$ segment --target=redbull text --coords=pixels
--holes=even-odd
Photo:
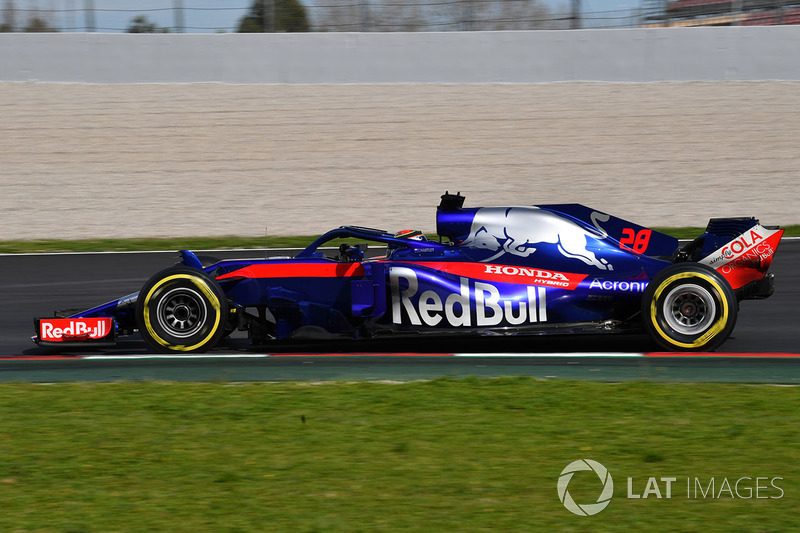
[[[40,341],[56,342],[72,340],[77,340],[100,339],[107,336],[112,330],[112,318],[90,318],[68,319],[42,319],[40,322]]]
[[[390,271],[390,277],[392,300],[392,322],[401,325],[404,315],[412,326],[437,326],[443,321],[453,327],[492,326],[521,325],[547,321],[546,291],[544,287],[527,286],[523,298],[501,298],[500,292],[494,285],[459,277],[459,292],[451,293],[444,298],[432,290],[427,290],[418,295],[419,283],[415,270],[403,267],[393,267]]]

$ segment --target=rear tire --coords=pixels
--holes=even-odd
[[[650,281],[642,299],[642,316],[646,330],[661,347],[673,351],[711,351],[721,345],[730,335],[734,328],[738,312],[738,302],[728,282],[716,271],[708,266],[696,263],[680,263],[669,267],[661,272]]]
[[[182,354],[204,352],[215,346],[224,334],[228,316],[228,308],[225,294],[216,282],[203,272],[195,269],[180,266],[167,269],[156,274],[145,283],[139,294],[136,307],[136,317],[140,334],[151,349],[161,353],[178,353]]]

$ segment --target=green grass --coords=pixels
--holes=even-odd
[[[0,532],[279,532],[624,531],[792,531],[800,527],[796,510],[800,495],[800,397],[796,388],[765,386],[547,381],[524,378],[468,379],[397,384],[239,384],[133,383],[44,385],[21,384],[0,385],[0,505]],[[559,502],[555,485],[563,467],[581,457],[605,464],[614,479],[614,496],[609,507],[594,517],[573,516]],[[731,483],[745,476],[773,478],[785,493],[782,499],[686,498],[686,478]],[[627,477],[633,477],[634,492],[641,494],[649,477],[677,477],[671,499],[627,499]],[[600,482],[590,472],[579,472],[569,488],[578,503],[589,503],[599,495]],[[760,496],[781,495],[772,487]]]
[[[240,237],[229,236],[217,237],[155,238],[63,240],[34,240],[0,241],[0,253],[43,253],[76,252],[143,251],[162,250],[169,251],[185,249],[194,250],[254,249],[275,248],[304,248],[313,242],[319,235],[309,236]],[[344,239],[333,239],[324,246],[337,246],[342,243],[359,244],[364,240]],[[366,241],[369,245],[384,246],[383,244]]]
[[[693,227],[676,228],[674,227],[655,227],[654,230],[662,232],[680,239],[693,239],[701,235],[705,232],[705,228]],[[800,225],[788,225],[780,227],[785,230],[784,237],[800,237]]]
[[[22,240],[0,241],[0,253],[44,253],[67,252],[127,251],[174,250],[184,249],[195,250],[244,249],[281,248],[304,248],[319,236],[308,236],[239,237],[234,236],[212,237],[110,239],[62,240]],[[681,239],[695,238],[703,233],[704,228],[653,228]],[[800,236],[800,225],[785,226],[785,236]],[[330,244],[336,245],[343,240],[338,240]]]
[[[79,252],[114,251],[138,251],[165,250],[169,251],[183,249],[196,250],[278,248],[304,247],[311,243],[317,236],[300,236],[246,237],[225,236],[221,237],[152,238],[108,239],[64,240],[30,240],[0,241],[0,253]]]

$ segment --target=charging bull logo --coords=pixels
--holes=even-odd
[[[536,244],[554,244],[562,255],[568,258],[576,259],[602,270],[613,270],[613,266],[604,259],[598,259],[594,253],[587,248],[587,239],[603,238],[608,235],[600,229],[599,235],[587,231],[575,223],[536,207],[482,208],[477,210],[472,223],[469,236],[462,242],[463,245],[498,252],[481,262],[490,262],[506,254],[527,257],[537,251]]]

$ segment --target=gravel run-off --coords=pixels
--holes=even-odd
[[[284,234],[314,234],[346,223],[395,230],[404,228],[435,229],[435,207],[445,190],[466,194],[468,206],[582,203],[646,226],[703,226],[711,216],[757,216],[765,224],[800,224],[800,82],[720,82],[623,84],[577,83],[534,84],[252,85],[193,84],[98,85],[0,82],[0,240],[49,238],[53,239]]]

